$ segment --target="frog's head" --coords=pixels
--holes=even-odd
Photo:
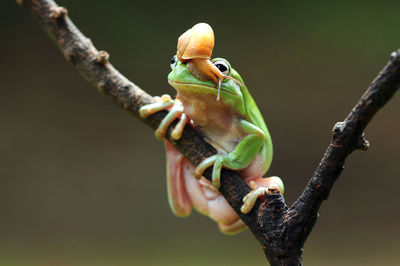
[[[239,85],[244,85],[240,81],[229,75],[230,69],[230,65],[226,60],[217,58],[212,61],[210,60],[214,45],[214,34],[211,26],[206,23],[198,23],[181,35],[178,40],[177,49],[177,54],[173,61],[174,63],[178,61],[186,65],[191,75],[201,81],[213,81],[217,86],[217,100],[220,100],[220,92],[222,84],[221,83],[227,79],[233,80],[235,82]]]
[[[168,76],[168,80],[171,86],[172,86],[177,90],[190,90],[207,93],[211,93],[215,95],[217,100],[219,100],[220,93],[223,100],[228,97],[229,98],[242,95],[240,86],[244,86],[240,76],[230,65],[228,61],[222,58],[215,58],[210,61],[218,70],[225,75],[234,78],[232,79],[224,79],[217,84],[208,78],[202,78],[201,74],[197,73],[189,63],[190,61],[185,64],[178,60],[176,54],[171,61],[171,66],[172,70]]]

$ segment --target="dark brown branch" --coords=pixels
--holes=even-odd
[[[345,120],[346,121],[335,124],[333,140],[329,146],[314,175],[303,193],[293,205],[292,209],[302,213],[309,212],[314,215],[318,210],[322,201],[326,199],[332,186],[341,173],[346,157],[356,149],[367,150],[369,145],[364,136],[363,132],[369,122],[380,108],[385,105],[399,88],[400,80],[400,50],[391,54],[391,59],[375,79]]]
[[[398,89],[400,84],[400,49],[391,54],[391,59],[375,79],[345,120],[344,122],[337,123],[334,128],[333,141],[328,147],[314,175],[310,180],[301,196],[295,202],[288,211],[287,220],[287,224],[295,228],[304,229],[304,233],[300,233],[297,237],[297,241],[292,242],[303,245],[315,222],[318,215],[318,211],[323,200],[326,200],[333,185],[343,170],[345,159],[356,149],[367,150],[369,146],[369,142],[365,139],[363,131],[376,113],[381,108],[387,103]]]
[[[264,248],[266,256],[272,265],[301,265],[302,248],[316,221],[321,203],[327,198],[332,187],[342,171],[345,160],[350,153],[357,149],[367,150],[369,143],[364,139],[363,131],[376,112],[388,101],[398,89],[400,82],[400,50],[393,53],[389,62],[370,86],[344,122],[339,123],[335,126],[333,139],[313,176],[302,194],[289,209],[284,202],[284,198],[277,191],[269,190],[264,199],[259,200],[249,214],[243,215],[240,211],[243,196],[247,194],[250,190],[237,173],[223,169],[221,176],[221,192],[241,218],[245,222]],[[117,71],[109,62],[109,56],[107,52],[97,50],[89,40],[75,26],[68,17],[66,9],[58,6],[51,0],[17,0],[19,4],[27,8],[36,18],[41,26],[59,47],[66,59],[75,65],[82,75],[97,87],[99,91],[110,97],[112,101],[155,130],[167,112],[160,112],[144,120],[139,117],[138,111],[141,106],[152,102],[153,98],[138,87]],[[179,141],[171,140],[169,131],[167,137],[193,164],[197,165],[208,156],[216,153],[215,149],[207,143],[191,127],[186,127],[182,137]],[[210,180],[210,168],[204,175]]]

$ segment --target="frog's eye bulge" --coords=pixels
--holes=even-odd
[[[219,81],[218,83],[222,82],[224,78],[225,79],[229,79],[232,80],[240,86],[243,86],[244,84],[234,78],[230,76],[229,76],[231,71],[231,67],[230,63],[226,60],[222,58],[215,58],[211,60],[212,64],[216,67],[221,74],[222,75],[222,79],[221,80],[218,76]],[[217,85],[220,87],[220,84]]]
[[[178,61],[178,59],[176,55],[174,55],[171,60],[170,63],[171,70],[172,68],[173,70],[176,65]]]
[[[220,59],[216,59],[215,61],[212,61],[215,66],[219,69],[221,73],[227,76],[230,74],[230,70],[231,68],[229,63],[228,62],[228,61]]]

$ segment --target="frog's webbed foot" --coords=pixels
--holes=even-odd
[[[243,196],[243,202],[244,202],[240,209],[242,213],[246,214],[250,212],[252,209],[257,199],[265,194],[269,190],[279,190],[282,195],[283,193],[283,183],[282,181],[279,177],[275,176],[271,176],[273,177],[265,178],[258,178],[257,181],[263,185],[261,186],[257,185],[255,181],[253,180],[250,181],[249,184],[252,189],[244,198]]]
[[[184,112],[183,104],[178,99],[172,100],[170,96],[165,94],[160,97],[154,97],[156,102],[145,106],[141,107],[139,111],[141,117],[146,118],[151,115],[157,112],[164,110],[168,110],[169,112],[159,125],[155,132],[155,136],[159,139],[163,139],[170,124],[177,118],[181,119],[176,126],[171,134],[173,139],[180,139],[184,128],[188,120],[187,116]]]

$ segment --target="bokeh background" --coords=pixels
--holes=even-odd
[[[172,215],[167,204],[163,144],[154,138],[151,130],[117,107],[88,83],[62,55],[42,30],[38,27],[30,14],[13,1],[1,1],[0,116],[0,265],[265,265],[264,253],[248,230],[235,236],[223,236],[212,221],[194,212],[189,218],[181,219]],[[170,59],[175,52],[177,37],[196,23],[203,21],[212,25],[216,36],[215,56],[227,58],[241,74],[261,109],[273,137],[275,154],[270,174],[282,176],[286,186],[285,196],[289,205],[300,194],[331,139],[331,130],[334,124],[344,118],[388,59],[391,52],[400,46],[399,1],[330,1],[285,2],[273,1],[225,2],[210,1],[192,2],[97,0],[74,1],[62,0],[57,3],[67,7],[73,22],[93,41],[97,48],[107,50],[112,64],[131,80],[151,94],[175,93],[166,82]],[[344,171],[321,210],[319,219],[304,248],[304,265],[398,265],[400,258],[399,160],[400,156],[400,95],[396,96],[377,114],[365,133],[372,147],[366,152],[357,151],[349,157]]]

